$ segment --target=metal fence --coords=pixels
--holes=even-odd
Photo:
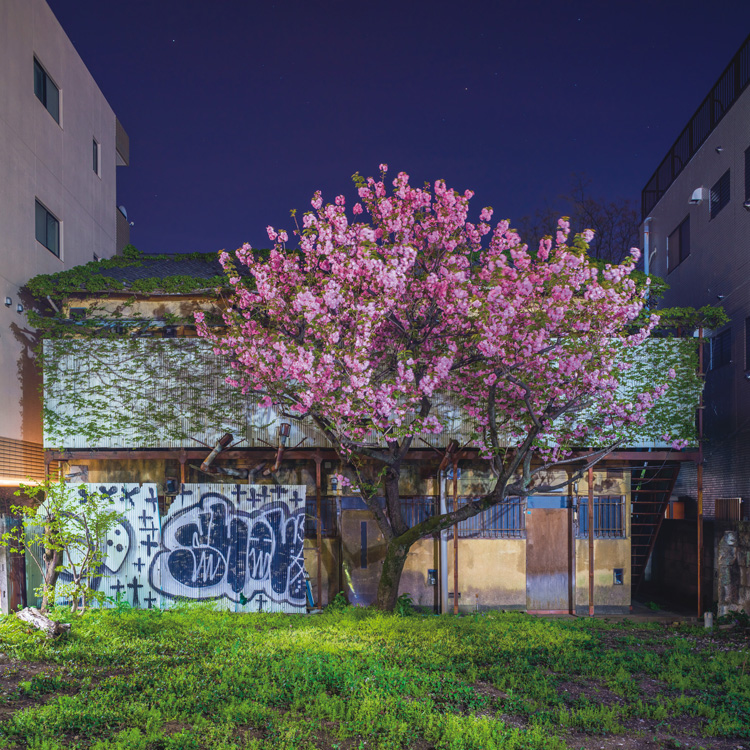
[[[506,499],[501,503],[486,510],[458,524],[458,538],[485,539],[516,538],[525,538],[526,531],[525,522],[526,499],[513,497]],[[459,508],[473,498],[464,497],[458,497],[457,508]],[[453,511],[453,498],[449,497],[446,504],[448,512]],[[452,527],[448,535],[452,537]]]
[[[594,518],[594,537],[601,539],[611,539],[624,538],[626,530],[625,517],[625,496],[596,496],[594,500],[593,514]],[[577,496],[578,516],[578,538],[587,538],[589,533],[588,508],[588,498],[584,496]]]
[[[731,107],[750,82],[750,35],[744,42],[678,137],[642,191],[642,219],[645,219],[666,191]]]

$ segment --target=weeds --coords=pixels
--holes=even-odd
[[[405,600],[403,617],[347,606],[342,596],[320,616],[310,617],[265,614],[235,615],[182,603],[169,611],[117,609],[92,611],[77,619],[71,634],[51,643],[12,617],[0,620],[0,649],[14,660],[4,670],[4,720],[0,725],[0,747],[163,750],[167,748],[269,749],[331,747],[394,750],[401,748],[557,750],[583,745],[576,738],[641,733],[645,740],[657,735],[664,746],[712,746],[720,738],[745,739],[750,731],[750,677],[745,669],[748,646],[730,640],[733,633],[714,633],[688,628],[666,632],[662,627],[583,620],[551,621],[515,613],[456,618],[415,615]]]

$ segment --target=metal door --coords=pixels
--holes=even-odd
[[[541,613],[570,613],[571,550],[570,545],[570,513],[566,497],[553,497],[537,496],[528,498],[526,521],[527,547],[526,554],[527,611]]]

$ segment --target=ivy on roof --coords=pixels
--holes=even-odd
[[[96,295],[111,292],[125,291],[140,294],[162,293],[167,294],[185,294],[193,292],[225,287],[227,283],[224,274],[207,277],[199,277],[182,274],[163,275],[123,281],[107,273],[108,270],[132,267],[144,267],[148,261],[159,261],[176,262],[190,260],[209,264],[217,262],[217,254],[196,252],[187,254],[170,255],[166,254],[145,255],[131,245],[127,245],[121,255],[108,259],[93,261],[58,273],[34,276],[25,286],[36,299],[50,298],[61,301],[73,294],[87,293]]]

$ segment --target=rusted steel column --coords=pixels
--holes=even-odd
[[[454,526],[454,569],[453,582],[454,594],[453,609],[454,615],[458,615],[458,600],[459,596],[458,589],[458,522]],[[457,470],[457,459],[453,458],[453,505],[454,511],[457,510],[458,489]]]
[[[589,616],[594,616],[594,479],[593,468],[589,466],[588,473],[588,503],[589,547]]]
[[[183,450],[179,455],[180,469],[180,474],[181,490],[186,482],[186,467],[187,455]]]
[[[698,439],[699,443],[698,450],[697,479],[697,579],[697,617],[702,618],[702,568],[703,546],[703,388],[701,387],[698,410]],[[699,348],[699,375],[702,387],[704,374],[703,347],[703,326],[699,330],[698,344]]]
[[[322,481],[321,472],[321,456],[315,456],[316,470],[316,545],[317,567],[317,607],[322,609],[322,535],[321,520],[322,490],[321,485]]]

